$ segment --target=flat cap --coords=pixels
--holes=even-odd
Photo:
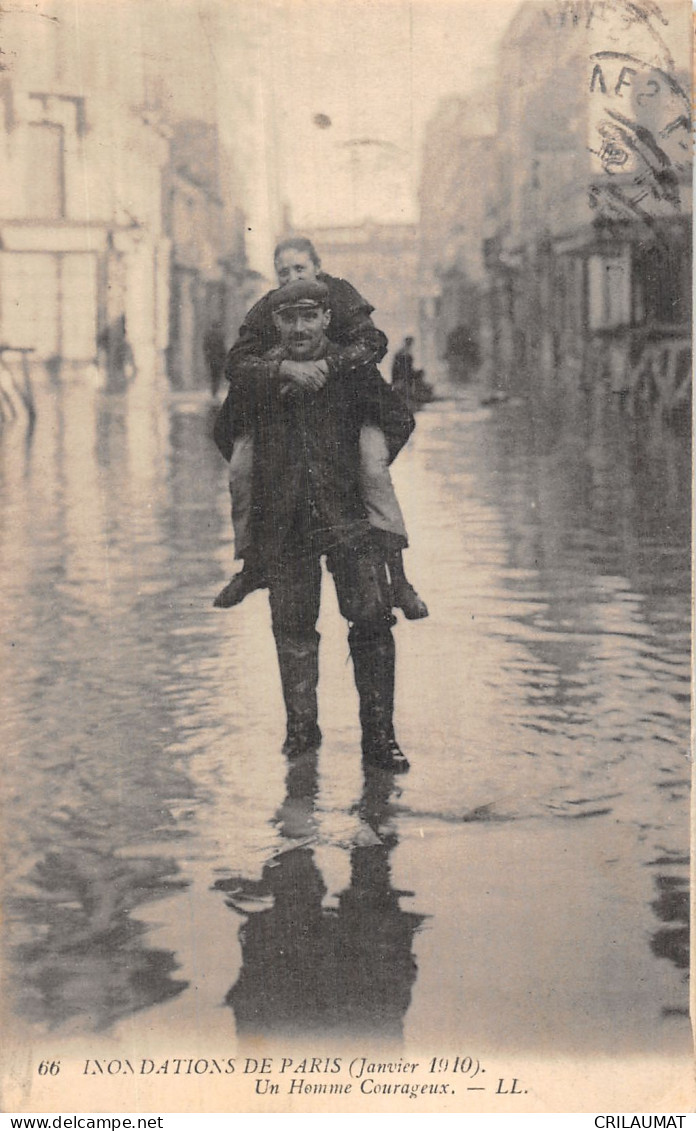
[[[299,280],[289,283],[272,292],[270,297],[271,311],[276,312],[287,308],[302,307],[327,307],[329,303],[329,291],[325,284],[319,281]]]

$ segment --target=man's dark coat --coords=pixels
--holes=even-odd
[[[414,420],[402,398],[384,381],[375,364],[352,365],[341,360],[338,345],[330,342],[326,355],[330,373],[323,388],[315,392],[293,390],[277,376],[283,354],[279,346],[265,354],[266,370],[250,373],[244,366],[228,368],[233,413],[253,429],[255,451],[252,517],[254,543],[268,563],[301,550],[311,537],[312,547],[320,552],[339,545],[355,545],[370,529],[361,496],[359,480],[359,437],[362,424],[373,423],[382,429],[387,439],[390,458],[394,458],[413,430]]]

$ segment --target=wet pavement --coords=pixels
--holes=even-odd
[[[397,731],[413,767],[408,777],[364,776],[346,632],[327,582],[322,611],[320,710],[325,739],[320,754],[288,769],[281,756],[283,714],[266,595],[257,592],[235,611],[214,610],[210,602],[233,566],[224,464],[209,440],[211,409],[205,398],[137,390],[108,397],[85,376],[39,391],[37,427],[29,442],[19,428],[9,429],[0,446],[5,661],[1,729],[4,758],[6,965],[13,1009],[33,1035],[121,1034],[138,1024],[151,1034],[368,1036],[373,1043],[436,1042],[465,1033],[470,1048],[587,1054],[678,1054],[688,1050],[687,926],[689,739],[689,449],[684,435],[614,415],[546,422],[521,402],[482,408],[476,389],[449,393],[420,413],[416,435],[393,469],[411,535],[407,567],[431,608],[429,620],[397,626]]]

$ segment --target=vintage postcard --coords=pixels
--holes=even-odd
[[[688,978],[689,889],[691,486],[691,5],[680,0],[7,0],[0,12],[0,520],[2,580],[3,1111],[15,1113],[456,1113],[693,1112],[694,1101]]]

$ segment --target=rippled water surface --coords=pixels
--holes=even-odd
[[[288,771],[281,756],[283,716],[266,596],[259,592],[234,611],[213,610],[211,600],[232,567],[225,468],[208,438],[211,410],[205,399],[150,396],[135,389],[124,399],[106,396],[76,377],[71,386],[43,390],[32,442],[10,429],[0,448],[5,659],[3,688],[6,962],[13,1008],[35,1032],[114,1032],[140,1014],[151,1032],[190,1028],[232,1034],[333,1032],[389,1040],[464,1034],[479,1047],[590,1052],[683,1052],[687,1047],[687,896],[689,741],[689,451],[685,437],[614,415],[546,423],[523,403],[482,408],[474,390],[439,400],[420,414],[416,435],[393,469],[412,537],[407,566],[432,611],[428,621],[398,624],[397,733],[414,766],[406,778],[364,777],[345,628],[327,582],[322,613],[321,753]]]

